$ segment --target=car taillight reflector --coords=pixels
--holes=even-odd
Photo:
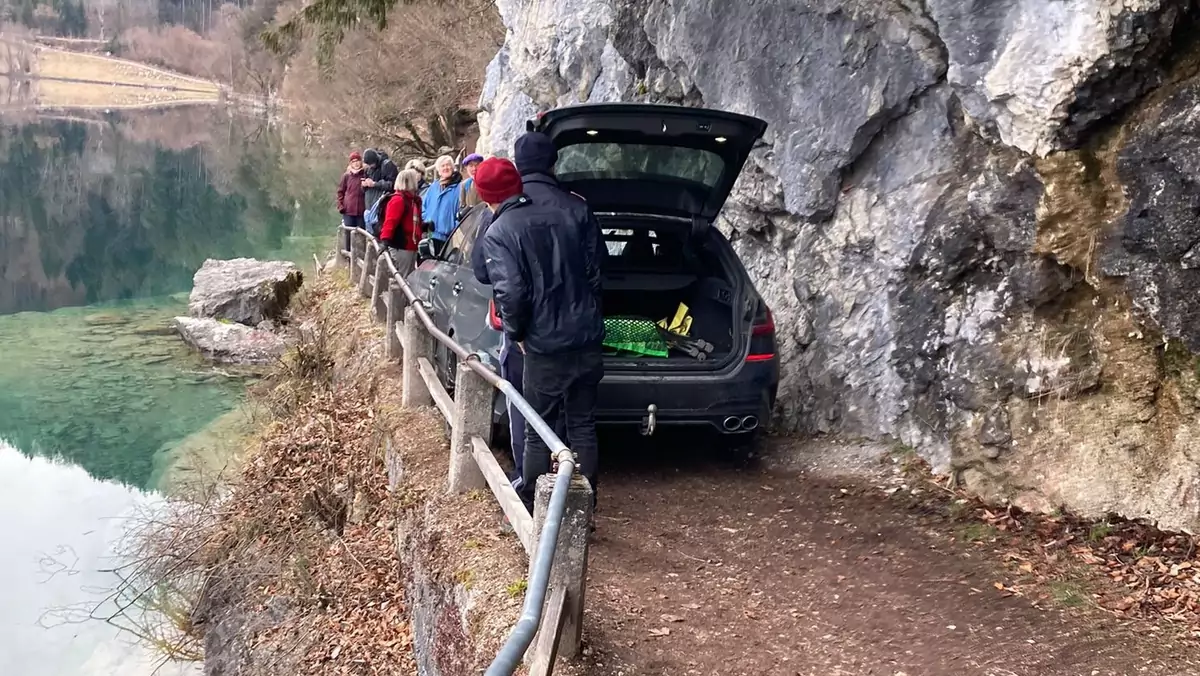
[[[760,323],[755,324],[752,328],[752,336],[770,335],[775,333],[775,327],[773,319],[773,315],[769,309],[766,310],[765,320]]]
[[[498,331],[503,329],[503,325],[496,311],[494,300],[489,300],[488,313],[488,323],[491,328]]]

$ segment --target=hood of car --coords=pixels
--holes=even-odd
[[[527,130],[543,132],[552,139],[559,155],[553,172],[564,187],[584,197],[595,212],[634,213],[699,218],[710,224],[721,210],[752,148],[764,134],[767,126],[761,119],[727,112],[677,106],[640,104],[585,104],[551,110],[528,122]]]

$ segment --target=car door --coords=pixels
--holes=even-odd
[[[492,298],[491,286],[481,283],[476,277],[471,262],[471,256],[478,242],[480,229],[491,218],[486,205],[480,204],[473,208],[463,219],[451,237],[446,258],[456,265],[450,290],[455,305],[450,322],[450,328],[456,341],[469,352],[478,353],[485,360],[498,359],[499,347],[499,334],[488,323],[489,304]]]
[[[405,279],[424,307],[437,329],[447,333],[450,327],[456,301],[453,291],[453,279],[458,267],[443,260],[426,260]],[[435,341],[432,363],[438,373],[443,385],[449,390],[453,387],[453,377],[447,382],[445,372],[447,368],[453,369],[454,365],[448,362],[447,355],[454,356],[440,341]]]
[[[487,333],[488,302],[491,297],[490,286],[481,284],[475,277],[470,262],[470,254],[475,242],[478,229],[485,216],[486,205],[479,205],[465,216],[452,234],[447,245],[436,260],[426,260],[410,277],[418,296],[427,302],[426,306],[437,327],[470,352],[481,351],[486,355],[498,354],[498,341]],[[452,350],[439,342],[434,347],[434,366],[444,387],[452,393],[454,389],[458,359]]]

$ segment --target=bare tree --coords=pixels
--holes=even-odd
[[[321,69],[318,44],[304,42],[290,60],[282,94],[328,137],[345,142],[366,141],[392,144],[400,152],[432,157],[445,147],[458,148],[475,118],[475,106],[486,67],[503,38],[503,29],[493,3],[488,0],[421,0],[394,8],[384,30],[361,29],[350,32],[335,48],[327,68]]]

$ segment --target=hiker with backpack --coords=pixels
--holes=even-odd
[[[342,217],[342,224],[347,227],[360,228],[364,227],[364,214],[366,209],[364,189],[362,183],[366,174],[361,154],[356,151],[350,154],[348,166],[339,183],[336,194],[337,208]],[[342,241],[346,251],[350,249],[351,234],[347,231],[343,231]]]
[[[385,152],[370,147],[363,154],[363,161],[366,165],[366,176],[362,181],[362,186],[365,192],[365,204],[367,210],[364,215],[365,224],[367,229],[373,236],[378,237],[380,224],[383,214],[383,210],[377,207],[378,200],[385,195],[390,195],[394,190],[394,183],[399,173],[398,169]]]
[[[407,169],[400,173],[395,182],[395,191],[389,196],[385,196],[386,204],[385,214],[379,239],[386,244],[401,276],[406,276],[415,266],[418,244],[422,234],[422,200],[418,193],[421,174],[412,169]]]

